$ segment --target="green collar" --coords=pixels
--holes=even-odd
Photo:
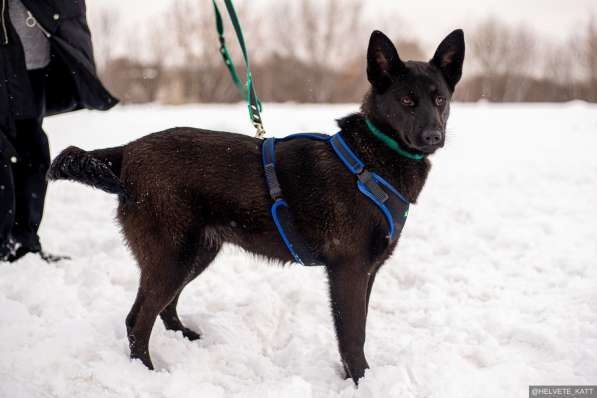
[[[368,127],[370,132],[387,146],[402,156],[412,160],[420,160],[424,158],[424,156],[420,154],[414,154],[407,151],[400,146],[398,142],[382,132],[367,118],[364,119]]]

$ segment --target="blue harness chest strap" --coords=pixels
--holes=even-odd
[[[376,173],[366,170],[365,165],[344,141],[340,133],[333,136],[315,133],[302,133],[288,136],[280,139],[270,138],[264,140],[262,146],[262,159],[268,192],[273,202],[271,210],[272,217],[278,231],[285,245],[296,262],[306,266],[323,265],[322,261],[316,257],[313,249],[304,239],[296,227],[295,219],[284,197],[276,171],[275,144],[280,141],[288,141],[301,138],[329,142],[337,156],[348,170],[357,177],[357,188],[380,209],[388,224],[390,242],[394,241],[399,237],[408,216],[409,202],[389,183]]]
[[[262,145],[262,158],[266,182],[270,196],[274,202],[271,208],[272,217],[281,238],[295,261],[306,266],[314,266],[323,265],[323,262],[318,259],[313,250],[304,239],[296,227],[296,223],[293,215],[286,201],[284,200],[280,184],[276,172],[276,168],[275,147],[276,141],[285,141],[296,138],[304,138],[320,140],[326,140],[330,137],[320,134],[306,134],[295,134],[281,139],[271,138],[265,139]]]
[[[357,177],[357,186],[359,190],[363,194],[376,204],[383,214],[386,219],[389,229],[389,240],[392,242],[398,238],[406,222],[410,203],[389,183],[376,173],[367,171],[363,163],[345,142],[339,132],[330,138],[330,144],[337,155],[348,170]]]

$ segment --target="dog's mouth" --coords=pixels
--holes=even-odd
[[[411,140],[408,136],[409,135],[403,135],[402,137],[401,135],[402,140],[408,149],[418,151],[416,150],[420,150],[418,148]]]
[[[404,149],[414,154],[427,156],[432,154],[436,152],[440,148],[444,147],[444,141],[438,144],[432,145],[423,145],[417,144],[417,140],[415,137],[414,139],[408,134],[402,133],[398,135],[400,142]]]
[[[420,147],[416,148],[416,150],[422,153],[427,155],[432,154],[438,149],[444,146],[442,144],[438,146],[428,146]]]
[[[406,147],[405,149],[407,149],[415,153],[426,155],[434,154],[438,149],[443,148],[445,142],[442,139],[442,142],[438,144],[432,145],[420,145],[413,141],[408,135],[403,135],[405,136],[401,136],[402,141]]]
[[[437,148],[438,147],[430,146],[420,146],[412,142],[410,138],[406,135],[402,137],[401,138],[406,147],[405,149],[406,149],[417,154],[421,154],[426,155],[432,154]]]

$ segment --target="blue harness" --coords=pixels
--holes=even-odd
[[[388,233],[390,242],[395,241],[399,236],[407,219],[409,206],[409,201],[389,183],[376,173],[368,171],[363,163],[350,148],[339,133],[332,136],[315,133],[307,133],[295,134],[282,138],[271,138],[265,139],[262,145],[262,158],[266,181],[270,196],[274,202],[271,209],[272,217],[282,239],[295,261],[303,265],[323,265],[322,260],[318,259],[313,250],[297,230],[294,218],[284,197],[276,172],[275,144],[279,142],[302,138],[328,142],[345,167],[356,177],[356,182],[358,190],[374,203],[384,215],[388,225]]]

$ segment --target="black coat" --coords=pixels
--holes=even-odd
[[[102,110],[107,110],[118,102],[104,87],[97,76],[90,33],[86,18],[86,6],[84,0],[21,0],[36,19],[39,26],[43,28],[50,41],[51,49],[51,61],[47,68],[46,107],[45,116],[67,112],[83,108]],[[0,130],[14,134],[14,119],[36,117],[31,86],[29,82],[25,64],[24,53],[18,36],[10,21],[7,8],[8,0],[0,0],[0,11],[5,10],[0,16]]]

